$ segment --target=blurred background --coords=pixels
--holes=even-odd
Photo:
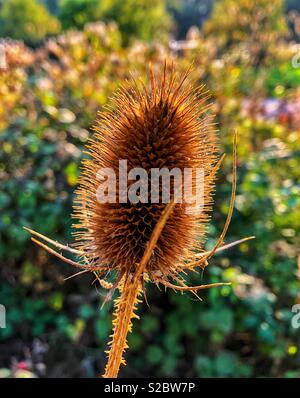
[[[192,275],[188,281],[196,284],[230,280],[234,286],[207,291],[203,296],[204,302],[195,301],[192,295],[160,291],[154,286],[147,286],[149,307],[144,303],[139,307],[140,321],[135,321],[126,356],[128,365],[121,370],[121,376],[238,377],[300,377],[300,322],[292,322],[292,306],[300,301],[300,122],[300,4],[298,0],[42,0],[0,0],[0,235],[0,303],[6,307],[6,327],[0,329],[0,377],[95,377],[104,366],[106,360],[104,352],[111,327],[111,302],[100,310],[104,292],[92,284],[93,276],[85,275],[63,282],[75,270],[34,246],[23,226],[27,226],[62,242],[71,242],[71,208],[84,146],[97,112],[133,69],[145,79],[149,61],[159,70],[165,59],[173,60],[179,72],[194,62],[192,77],[196,83],[204,82],[211,91],[222,144],[222,152],[228,153],[218,177],[213,218],[209,227],[206,248],[211,248],[221,230],[227,213],[230,193],[232,137],[234,128],[239,132],[238,161],[238,183],[236,205],[226,243],[253,234],[257,239],[216,255],[203,275]]]

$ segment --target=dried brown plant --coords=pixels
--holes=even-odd
[[[110,290],[105,300],[110,299],[116,288],[121,292],[115,303],[113,327],[104,377],[117,377],[120,365],[125,363],[122,355],[127,347],[127,333],[132,330],[132,318],[138,318],[135,312],[146,282],[151,282],[180,291],[189,291],[198,296],[196,291],[229,284],[222,283],[194,286],[187,286],[183,277],[188,271],[196,271],[198,267],[204,268],[212,256],[218,251],[223,250],[252,238],[247,238],[222,246],[232,215],[236,185],[236,134],[234,138],[232,190],[228,215],[222,232],[213,249],[207,252],[202,250],[206,227],[212,208],[216,173],[224,156],[218,158],[218,138],[213,124],[207,95],[202,86],[194,88],[188,81],[189,71],[180,76],[165,64],[163,72],[157,78],[150,67],[150,89],[133,78],[117,92],[110,107],[100,115],[94,128],[95,132],[88,145],[89,159],[84,160],[74,210],[76,244],[72,247],[62,245],[28,228],[34,242],[63,261],[81,269],[76,275],[86,272],[93,272],[102,287]],[[117,172],[121,158],[128,160],[128,168],[141,167],[149,172],[153,168],[190,168],[194,170],[200,167],[204,172],[204,208],[197,213],[187,210],[188,203],[176,203],[173,198],[167,205],[160,203],[136,203],[99,203],[95,195],[100,181],[96,177],[98,169],[109,167]],[[76,255],[79,261],[73,261],[36,239],[40,238],[60,249],[68,251]],[[173,196],[175,191],[174,183],[171,188]],[[193,175],[193,190],[196,183]],[[158,194],[161,199],[161,187]]]

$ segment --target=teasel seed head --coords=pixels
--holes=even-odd
[[[195,172],[198,167],[204,172],[204,189],[203,208],[198,213],[187,210],[188,203],[177,203],[164,228],[145,270],[146,275],[154,281],[157,274],[165,278],[178,274],[182,268],[184,260],[193,258],[195,251],[203,242],[205,228],[211,210],[218,149],[218,138],[212,121],[211,108],[207,94],[202,86],[196,88],[188,82],[189,71],[179,76],[174,71],[172,66],[165,65],[163,72],[155,77],[151,67],[149,89],[133,78],[115,94],[108,109],[100,113],[94,129],[94,133],[88,144],[88,151],[89,158],[83,161],[73,216],[77,219],[75,236],[77,241],[77,248],[84,253],[85,259],[90,265],[101,267],[106,271],[116,271],[120,275],[133,274],[142,257],[153,230],[160,217],[165,205],[164,203],[151,203],[150,192],[148,203],[119,203],[119,160],[127,160],[128,170],[137,167],[145,168],[151,181],[150,171],[154,168],[180,169],[183,174],[185,167],[193,170],[192,186],[195,191]],[[113,169],[117,177],[117,203],[99,203],[96,194],[100,183],[96,173],[103,168]],[[175,189],[173,182],[171,189],[173,194]],[[158,195],[161,200],[161,187]]]
[[[253,238],[249,237],[224,245],[223,244],[232,216],[236,191],[237,133],[234,133],[232,186],[229,209],[223,229],[212,250],[203,253],[202,248],[205,230],[212,208],[212,200],[216,173],[223,158],[218,159],[218,139],[213,124],[207,95],[202,87],[194,88],[188,81],[189,71],[179,76],[166,63],[163,72],[157,79],[150,68],[151,84],[150,89],[133,79],[116,93],[109,108],[101,113],[94,128],[95,132],[88,145],[89,158],[83,161],[82,170],[74,208],[77,248],[62,244],[29,228],[24,227],[32,236],[31,240],[54,256],[82,270],[68,278],[92,271],[102,287],[109,290],[104,304],[118,287],[120,294],[116,300],[112,331],[104,377],[117,377],[120,365],[125,363],[123,355],[127,347],[127,333],[131,330],[133,318],[137,318],[136,307],[143,289],[143,281],[151,281],[182,292],[189,291],[198,297],[197,291],[231,284],[225,282],[187,287],[181,271],[193,271],[199,266],[203,268],[217,251],[224,250]],[[193,170],[191,184],[194,195],[198,182],[194,172],[199,168],[203,173],[203,203],[199,208],[195,205],[191,212],[191,204],[184,201],[179,204],[175,199],[177,186],[174,181],[170,184],[171,196],[169,203],[152,203],[151,189],[145,203],[121,202],[119,195],[125,192],[120,188],[119,173],[119,163],[122,159],[128,162],[128,170],[139,167],[147,171],[151,187],[152,169],[180,170],[184,176],[184,169]],[[116,175],[116,202],[104,203],[96,198],[99,185],[98,172],[104,169],[111,169]],[[38,239],[77,256],[78,261],[71,260]],[[115,283],[109,282],[106,277],[113,271],[116,277]],[[156,189],[160,200],[163,186],[159,185]]]

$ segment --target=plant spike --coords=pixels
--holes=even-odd
[[[132,327],[132,318],[139,318],[135,313],[140,296],[144,290],[144,283],[149,281],[177,291],[189,291],[201,300],[196,291],[230,285],[230,283],[214,283],[205,285],[187,286],[183,277],[188,272],[196,272],[196,267],[206,267],[210,258],[216,253],[254,238],[248,237],[223,245],[232,216],[236,192],[237,136],[235,131],[233,146],[233,176],[229,209],[224,227],[213,249],[195,254],[195,245],[201,247],[212,206],[215,177],[225,155],[218,159],[218,139],[208,112],[207,93],[203,93],[203,86],[195,89],[187,83],[190,68],[178,79],[172,64],[170,73],[166,61],[158,85],[152,67],[150,71],[151,90],[150,94],[143,82],[132,79],[116,93],[112,107],[107,107],[107,111],[101,114],[94,129],[95,133],[88,146],[89,159],[84,160],[73,215],[79,222],[73,226],[80,231],[74,232],[77,249],[59,243],[29,228],[25,228],[32,236],[32,241],[61,260],[83,270],[65,279],[69,279],[87,272],[92,272],[101,286],[109,291],[104,300],[103,304],[110,300],[115,290],[119,288],[120,294],[115,303],[113,329],[104,377],[117,377],[121,363],[125,364],[123,354],[127,346],[127,335]],[[174,199],[166,205],[143,204],[141,208],[131,203],[129,205],[100,203],[96,200],[97,180],[96,175],[100,167],[116,167],[120,159],[128,159],[132,167],[143,166],[148,171],[153,167],[176,167],[180,169],[202,167],[204,171],[204,209],[195,215],[186,212],[186,204],[176,203]],[[59,249],[70,252],[78,257],[78,262],[71,260],[35,238],[39,238]],[[116,277],[113,283],[106,279],[112,272]],[[178,285],[174,284],[169,280],[177,281]]]
[[[143,274],[163,229],[170,215],[174,208],[175,202],[171,201],[165,208],[160,218],[153,231],[141,261],[134,274],[127,274],[125,275],[120,297],[115,301],[115,310],[114,314],[112,339],[110,343],[110,348],[108,351],[108,360],[103,377],[112,378],[117,377],[121,363],[124,363],[123,354],[124,350],[128,347],[126,339],[128,332],[130,332],[132,328],[132,324],[131,320],[134,318],[140,319],[134,312],[139,301],[138,297],[141,292]]]

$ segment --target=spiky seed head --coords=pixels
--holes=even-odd
[[[183,172],[184,168],[189,168],[194,171],[198,168],[202,169],[204,174],[204,206],[198,214],[186,210],[188,203],[177,203],[162,232],[146,269],[147,274],[154,279],[156,275],[167,277],[177,274],[181,269],[184,260],[193,257],[194,250],[202,242],[211,207],[218,148],[218,140],[212,121],[207,93],[203,93],[203,86],[195,88],[188,81],[189,71],[178,77],[173,68],[165,67],[161,75],[154,77],[151,70],[149,89],[132,79],[115,94],[109,108],[100,113],[94,129],[94,134],[88,145],[89,158],[83,161],[73,216],[80,221],[74,226],[78,229],[75,234],[78,246],[85,254],[85,258],[91,265],[103,267],[103,271],[115,270],[122,274],[133,273],[142,257],[153,230],[165,206],[164,203],[145,203],[119,203],[119,178],[119,160],[127,160],[128,170],[139,166],[146,170],[151,181],[150,169],[155,168],[178,168]],[[99,203],[96,194],[99,183],[97,172],[103,168],[112,168],[117,176],[117,203]],[[195,173],[193,173],[193,190],[195,183]]]

